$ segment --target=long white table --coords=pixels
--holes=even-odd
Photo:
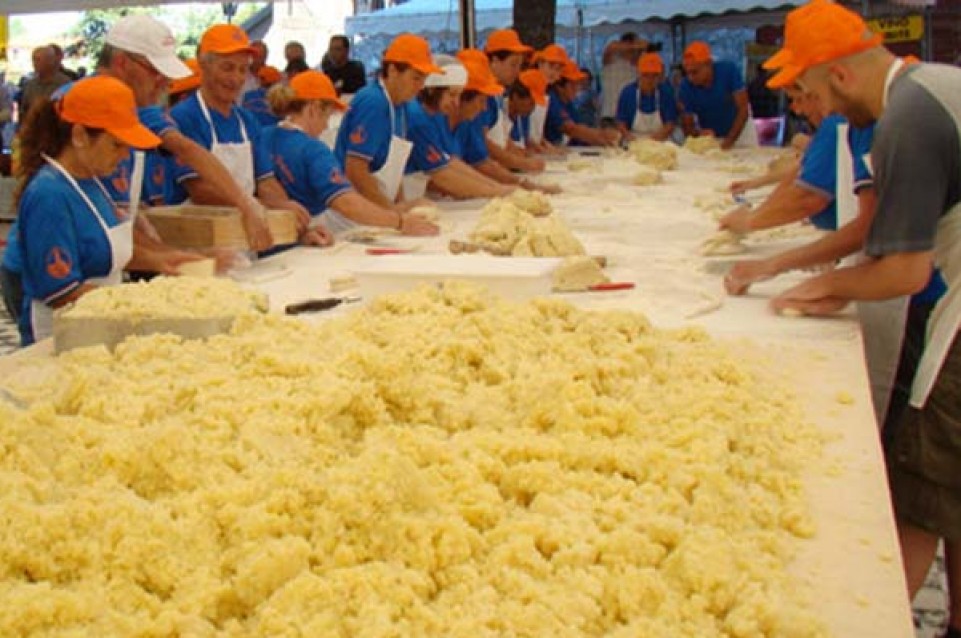
[[[804,543],[795,567],[801,578],[809,581],[819,597],[815,604],[837,637],[905,638],[913,631],[863,357],[860,333],[852,311],[830,319],[778,317],[768,309],[769,298],[807,275],[792,274],[758,285],[744,298],[725,297],[720,272],[727,258],[705,259],[698,254],[699,243],[716,229],[712,217],[694,205],[695,198],[717,196],[721,188],[737,177],[718,167],[720,162],[684,153],[680,170],[665,174],[665,184],[648,187],[630,186],[630,164],[604,160],[601,173],[570,173],[563,162],[552,162],[545,178],[563,183],[569,192],[552,198],[556,211],[569,223],[591,254],[607,256],[611,280],[636,282],[636,288],[628,291],[566,294],[562,297],[583,308],[620,308],[642,311],[658,326],[698,324],[717,337],[744,341],[744,348],[767,359],[766,371],[794,390],[810,418],[832,436],[824,465],[811,470],[808,483],[819,532],[811,543]],[[246,282],[270,295],[271,311],[280,313],[288,303],[329,296],[329,278],[347,273],[364,261],[379,258],[366,255],[366,245],[342,242],[331,248],[297,248],[260,261],[244,274]],[[466,238],[485,202],[440,202],[445,212],[442,236],[430,238],[388,237],[383,243],[424,253],[444,253],[451,238]],[[769,254],[807,239],[795,236],[779,241],[752,245],[750,255]],[[357,304],[346,304],[326,313],[302,315],[304,321],[318,321],[350,311]],[[762,165],[769,156],[738,154],[741,159]],[[0,368],[15,367],[17,358],[7,359]],[[362,291],[346,291],[343,296],[362,295]]]

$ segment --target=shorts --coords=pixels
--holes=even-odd
[[[961,339],[956,336],[925,406],[920,410],[909,407],[885,448],[889,483],[896,517],[947,540],[961,540]]]

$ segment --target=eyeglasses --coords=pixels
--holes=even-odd
[[[163,75],[160,71],[155,68],[146,58],[133,54],[125,52],[126,57],[149,73],[154,76],[159,76]]]

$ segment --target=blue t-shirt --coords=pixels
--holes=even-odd
[[[358,157],[369,162],[369,168],[372,173],[380,170],[387,161],[392,134],[406,139],[407,132],[406,109],[394,107],[394,119],[391,123],[391,105],[383,87],[378,82],[368,85],[355,95],[339,129],[334,151],[336,157],[341,166],[346,166],[348,156]]]
[[[274,172],[290,197],[304,206],[313,216],[320,215],[336,197],[352,190],[350,185],[334,155],[324,143],[299,130],[273,125],[262,130],[260,140],[274,161]]]
[[[444,149],[443,141],[431,117],[417,100],[413,100],[403,105],[407,116],[408,126],[408,139],[414,144],[405,169],[405,173],[423,172],[431,173],[447,166],[450,161],[450,156]]]
[[[241,103],[242,107],[254,115],[262,127],[271,126],[277,124],[281,118],[277,117],[271,110],[266,97],[268,89],[262,87],[248,91],[244,94]]]
[[[544,130],[544,137],[549,143],[556,144],[563,142],[563,127],[569,124],[575,123],[572,111],[572,104],[563,102],[553,87],[550,91],[550,96]]]
[[[118,203],[128,203],[130,194],[130,180],[132,175],[134,154],[132,151],[129,156],[120,162],[114,172],[102,181],[114,201]],[[170,131],[178,130],[177,124],[162,107],[156,105],[138,108],[138,120],[156,135],[161,138]],[[160,149],[146,150],[145,169],[144,173],[145,177],[141,192],[141,202],[151,202],[151,195],[157,192],[149,181],[150,170],[160,162],[159,157],[165,152]]]
[[[483,128],[491,129],[497,121],[500,113],[504,105],[504,96],[488,96],[486,108],[478,117]]]
[[[460,143],[456,138],[446,115],[442,113],[427,114],[428,120],[435,130],[436,139],[440,144],[442,151],[452,157],[462,158],[462,151]]]
[[[697,116],[700,129],[711,129],[717,137],[724,137],[730,132],[737,114],[737,108],[734,98],[734,93],[745,90],[743,78],[733,63],[726,61],[715,61],[713,65],[713,79],[711,85],[707,87],[695,86],[686,78],[681,81],[679,92],[679,99],[686,112]]]
[[[662,123],[676,123],[678,118],[676,98],[673,88],[669,82],[662,82],[656,88],[655,93],[648,95],[640,94],[639,83],[628,84],[622,90],[619,97],[615,118],[629,129],[633,127],[635,117],[638,110],[647,115],[659,110]],[[638,105],[638,95],[640,95],[640,109]]]
[[[844,118],[837,114],[831,114],[823,120],[811,140],[803,156],[799,175],[795,184],[824,196],[829,202],[824,209],[810,218],[812,223],[818,228],[824,230],[836,230],[838,225],[836,208],[837,184],[837,140],[839,127],[847,122]],[[856,190],[870,185],[871,179],[864,164],[863,157],[870,149],[873,131],[873,126],[866,129],[848,128],[848,138],[853,162],[852,169]]]
[[[272,163],[269,154],[259,142],[260,126],[255,117],[245,109],[232,105],[229,116],[225,116],[215,109],[208,109],[213,126],[216,130],[216,138],[219,143],[225,144],[243,143],[245,131],[253,153],[254,179],[259,180],[274,176]],[[169,112],[183,135],[193,140],[201,146],[210,150],[214,141],[213,132],[201,108],[198,92],[174,106]],[[199,177],[194,169],[175,161],[172,165],[171,177],[179,183]]]
[[[454,128],[454,137],[460,149],[462,160],[472,166],[483,162],[489,159],[489,154],[483,129],[482,116],[479,116],[473,120],[463,121]]]
[[[64,177],[50,166],[44,166],[34,177],[24,192],[18,207],[17,232],[17,249],[20,253],[22,282],[24,289],[24,305],[19,327],[23,346],[34,342],[29,309],[31,300],[52,303],[73,291],[90,278],[106,276],[112,268],[112,254],[108,238],[97,218],[84,200]],[[94,179],[78,180],[78,185],[96,207],[108,228],[118,224],[114,206]]]
[[[854,187],[856,192],[862,188],[873,185],[873,176],[868,166],[868,161],[876,123],[872,123],[868,126],[863,128],[848,127],[848,140],[854,162]]]
[[[815,227],[824,230],[837,230],[836,200],[837,184],[837,147],[838,127],[846,121],[841,115],[831,114],[822,121],[808,145],[802,157],[800,171],[795,183],[803,188],[813,191],[827,199],[828,203],[821,211],[811,216],[810,220]]]

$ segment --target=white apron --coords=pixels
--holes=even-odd
[[[935,242],[935,265],[940,269],[947,286],[947,291],[934,308],[929,319],[926,344],[912,387],[911,405],[916,408],[922,408],[931,392],[954,339],[961,328],[961,203],[954,206],[939,222]]]
[[[495,122],[488,131],[488,138],[497,146],[503,148],[507,146],[510,135],[509,130],[510,124],[510,120],[505,111],[505,106],[503,100],[494,99],[497,105],[497,118]]]
[[[550,96],[547,97],[548,102],[544,106],[536,105],[530,116],[529,122],[530,124],[529,136],[530,140],[533,144],[539,144],[543,139],[543,135],[546,122],[547,111],[549,104]]]
[[[876,301],[858,301],[856,307],[861,327],[865,356],[874,407],[879,427],[883,425],[895,381],[906,325],[910,296],[902,296],[891,299]],[[853,159],[847,139],[848,122],[838,127],[837,185],[837,202],[838,228],[857,215],[857,202],[853,192]],[[900,65],[896,64],[892,68],[885,86],[889,86]],[[850,262],[857,263],[866,259],[862,253],[849,258]],[[873,172],[869,162],[865,165]],[[851,199],[843,199],[849,193]]]
[[[635,112],[631,130],[635,133],[641,136],[649,136],[660,130],[663,126],[663,121],[660,114],[659,107],[659,92],[655,89],[654,97],[655,109],[652,113],[645,113],[641,111],[641,103],[642,97],[639,86],[636,90],[637,107]]]
[[[106,236],[111,250],[111,269],[105,277],[91,277],[83,282],[97,286],[109,286],[122,284],[122,271],[133,256],[133,218],[125,220],[112,227],[108,226],[100,212],[74,178],[58,162],[45,156],[46,161],[66,179],[71,186],[84,201]],[[30,321],[35,341],[39,341],[53,335],[53,308],[35,299],[30,304]],[[94,179],[108,200],[112,201],[106,189],[99,180]]]
[[[237,114],[243,141],[234,143],[220,142],[207,106],[199,90],[196,95],[202,111],[210,127],[212,136],[212,143],[210,151],[225,167],[239,185],[242,191],[247,195],[251,197],[255,195],[256,187],[253,151],[243,119]]]
[[[390,202],[394,202],[401,187],[407,162],[413,147],[411,142],[394,134],[395,113],[394,107],[382,81],[381,86],[389,107],[391,127],[391,138],[387,158],[382,168],[373,174],[380,184],[381,191]]]
[[[737,148],[758,148],[759,142],[755,125],[752,115],[751,110],[749,105],[748,110],[748,115],[742,131],[734,145]]]

